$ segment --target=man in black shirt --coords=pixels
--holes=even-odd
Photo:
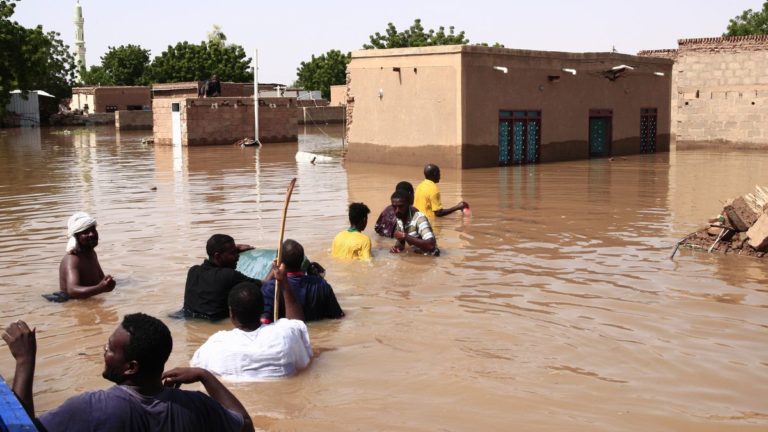
[[[200,318],[215,321],[228,317],[228,305],[227,301],[230,290],[238,283],[248,281],[261,286],[261,282],[244,275],[235,269],[239,258],[239,253],[252,249],[252,246],[236,244],[232,237],[222,234],[215,234],[208,241],[206,247],[208,258],[200,265],[193,266],[189,269],[185,289],[183,311],[185,317]]]

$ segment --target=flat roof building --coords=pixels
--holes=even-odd
[[[148,110],[151,106],[151,96],[150,87],[146,86],[88,86],[86,87],[76,87],[72,88],[72,99],[70,105],[72,110],[78,109],[90,113],[109,113],[121,110]]]
[[[421,165],[432,162],[449,167],[466,168],[558,161],[662,151],[669,150],[670,116],[671,60],[614,53],[574,53],[535,51],[463,45],[355,51],[348,67],[348,159],[354,161]]]

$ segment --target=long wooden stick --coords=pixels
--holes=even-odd
[[[297,179],[293,178],[290,183],[287,190],[283,212],[278,246],[277,251],[277,266],[281,265],[282,257],[282,247],[284,239],[285,226],[288,207],[293,190],[296,183]],[[275,283],[273,311],[273,322],[276,322],[279,318],[279,282],[276,278]]]

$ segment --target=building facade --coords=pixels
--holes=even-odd
[[[678,40],[678,49],[649,50],[642,51],[637,55],[650,57],[671,59],[675,61],[672,77],[671,99],[672,133],[679,144],[696,143],[726,143],[750,146],[768,146],[768,35],[684,39]]]
[[[144,86],[90,86],[86,87],[76,87],[72,88],[72,99],[69,107],[74,110],[81,110],[87,113],[111,113],[120,110],[148,110],[151,106],[151,94],[150,87]]]
[[[662,151],[669,150],[671,60],[612,53],[572,53],[533,51],[465,45],[355,51],[348,67],[347,106],[348,160],[357,161],[421,165],[428,162],[459,168],[468,168],[546,162]]]

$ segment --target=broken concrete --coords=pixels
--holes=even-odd
[[[739,232],[745,232],[754,224],[760,215],[759,213],[755,212],[753,208],[744,197],[739,197],[730,204],[725,207],[724,211],[730,221]]]
[[[751,226],[747,232],[749,246],[760,252],[768,251],[768,214],[762,214],[755,223]]]

